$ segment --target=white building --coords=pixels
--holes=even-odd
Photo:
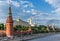
[[[14,25],[13,23],[14,26],[19,25],[23,26],[30,27],[30,24],[27,22],[20,20],[22,19],[16,19],[18,20],[14,20]]]
[[[32,26],[37,26],[35,25],[37,24],[32,22],[32,18],[33,17],[29,18],[28,23]]]

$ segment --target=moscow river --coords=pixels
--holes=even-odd
[[[60,33],[59,34],[58,33],[57,34],[55,33],[55,34],[51,35],[48,34],[48,35],[47,34],[45,35],[44,33],[43,36],[39,36],[39,34],[38,35],[39,37],[37,38],[30,39],[31,37],[35,37],[37,35],[31,36],[31,37],[29,36],[28,37],[22,38],[21,37],[14,37],[13,39],[7,38],[7,37],[0,37],[0,41],[21,41],[21,39],[24,39],[25,41],[60,41]],[[41,35],[42,35],[42,34]],[[30,38],[29,38],[30,37]],[[27,39],[27,40],[26,39]]]
[[[57,35],[53,35],[44,37],[40,38],[42,37],[36,39],[28,40],[31,41],[60,41],[60,34],[55,34]]]

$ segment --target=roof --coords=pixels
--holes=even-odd
[[[27,22],[23,21],[20,19],[12,21],[14,22],[14,26],[17,25],[25,26],[29,26],[31,25]]]

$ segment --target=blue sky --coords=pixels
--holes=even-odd
[[[60,0],[10,0],[10,2],[12,10],[13,19],[16,20],[18,18],[19,18],[25,21],[29,21],[27,20],[32,17],[33,21],[34,24],[35,20],[37,24],[42,24],[47,25],[47,22],[50,20],[54,20],[52,19],[59,20],[60,20]],[[8,10],[8,0],[0,0],[0,22],[3,22],[1,23],[5,22],[6,18],[7,18]]]

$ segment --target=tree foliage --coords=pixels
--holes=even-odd
[[[16,25],[14,28],[15,32],[17,30],[28,30],[29,27],[21,26],[20,25]]]
[[[0,23],[0,30],[4,30],[5,28],[3,23]]]

